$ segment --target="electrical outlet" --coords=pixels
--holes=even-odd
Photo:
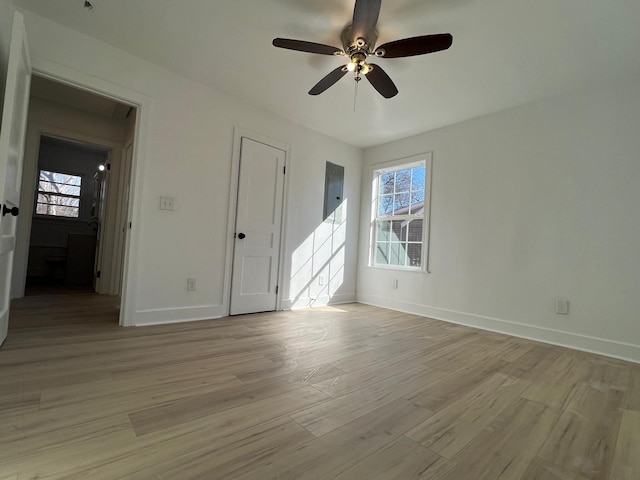
[[[188,278],[187,281],[187,290],[190,291],[195,291],[196,289],[196,279],[194,278]]]
[[[319,275],[318,280],[318,284],[321,286],[326,284],[326,275]]]
[[[398,289],[398,279],[392,279],[392,289]]]
[[[556,314],[568,315],[569,313],[569,300],[561,298],[557,298],[555,304],[555,308]]]
[[[175,199],[176,198],[172,197],[161,196],[160,199],[160,207],[159,205],[160,210],[174,211],[175,209]]]

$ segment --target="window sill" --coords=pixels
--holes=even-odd
[[[39,222],[51,224],[52,223],[66,223],[87,224],[92,219],[86,219],[73,217],[55,216],[50,216],[44,215],[36,214],[32,216],[32,220],[36,220]]]
[[[428,274],[432,272],[426,270],[422,268],[415,268],[395,266],[370,265],[369,265],[365,265],[365,268],[397,272],[402,272],[422,274]]]

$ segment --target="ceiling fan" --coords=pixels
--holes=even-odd
[[[364,75],[376,90],[385,98],[391,98],[398,94],[398,90],[394,83],[384,70],[376,64],[367,63],[367,58],[371,56],[382,58],[399,58],[426,54],[448,49],[452,45],[453,37],[450,33],[419,36],[394,41],[375,47],[378,35],[377,23],[381,5],[381,0],[356,0],[354,10],[352,22],[343,29],[341,36],[343,49],[323,44],[292,39],[276,38],[272,42],[275,47],[317,54],[343,56],[350,60],[348,64],[338,67],[323,78],[307,93],[311,95],[317,95],[325,91],[343,77],[348,72],[353,72],[355,81],[359,83]]]

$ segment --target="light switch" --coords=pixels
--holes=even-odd
[[[175,197],[171,197],[161,196],[160,199],[160,210],[174,211],[175,209],[174,205],[175,201]]]

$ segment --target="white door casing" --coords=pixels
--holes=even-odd
[[[241,142],[240,164],[237,201],[231,289],[230,315],[277,310],[278,271],[280,262],[280,252],[286,152],[278,148],[244,137]]]
[[[22,170],[31,75],[31,65],[22,13],[16,12],[14,15],[7,73],[0,137],[0,201],[2,205],[0,215],[0,344],[6,339],[9,319],[10,291],[14,252],[16,243],[16,232],[22,176]]]
[[[108,169],[97,173],[94,175],[94,185],[96,196],[96,214],[91,220],[97,222],[96,233],[96,244],[94,260],[93,279],[93,285],[95,293],[101,293],[105,289],[102,285],[102,271],[109,269],[110,274],[110,258],[105,260],[105,240],[107,227],[106,217],[107,201],[107,186],[109,173]],[[112,256],[114,252],[110,252]],[[99,276],[98,272],[101,272]]]
[[[113,257],[111,294],[117,293],[118,295],[122,295],[122,277],[124,270],[124,254],[127,236],[128,222],[127,212],[129,211],[129,194],[131,187],[131,173],[134,145],[132,140],[126,145],[122,154],[122,158],[120,188],[118,194],[116,227],[119,237]]]

